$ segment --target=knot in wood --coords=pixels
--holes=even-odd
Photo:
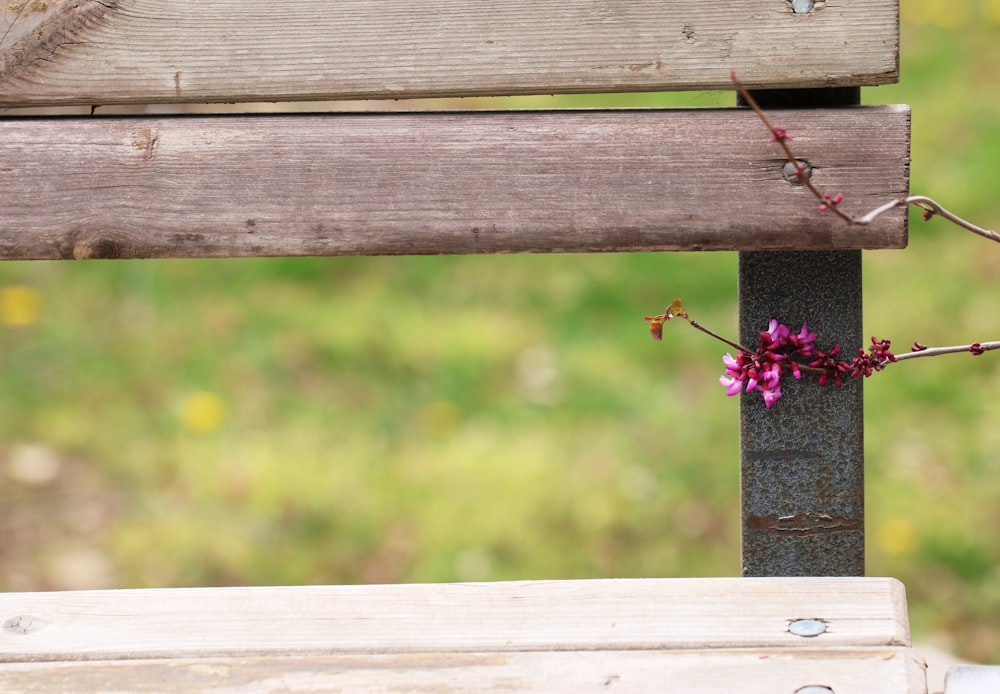
[[[7,633],[19,636],[26,636],[37,632],[45,628],[50,623],[45,619],[36,615],[16,615],[5,620],[2,624],[2,630]]]
[[[74,245],[72,251],[72,257],[77,260],[96,259],[116,259],[125,256],[123,244],[111,238],[103,237],[90,239],[80,239]]]

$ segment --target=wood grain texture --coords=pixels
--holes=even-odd
[[[204,588],[0,594],[0,658],[1,662],[281,655],[319,655],[375,653],[561,651],[774,648],[909,647],[909,632],[904,589],[896,580],[880,578],[810,578],[780,579],[641,579],[359,586]],[[809,639],[789,633],[790,622],[805,618],[825,620],[827,632]]]
[[[74,691],[167,692],[209,691],[494,692],[720,692],[793,692],[813,683],[829,686],[838,694],[858,694],[871,691],[925,694],[923,664],[910,648],[905,595],[900,582],[882,578],[722,579],[642,579],[280,588],[208,588],[0,594],[0,691],[63,691],[70,682]],[[795,636],[788,625],[800,618],[823,619],[827,632],[814,637]]]
[[[64,0],[29,4],[40,11],[15,14],[18,3],[5,3],[0,12],[0,33],[11,27],[0,47],[0,106],[169,102],[254,101],[640,91],[730,88],[730,68],[750,87],[812,87],[883,84],[898,80],[898,0],[819,1],[809,14],[793,14],[789,0],[661,0],[505,0],[379,0],[270,2],[265,0]]]
[[[188,694],[192,692],[373,692],[482,693],[538,692],[576,694],[623,692],[630,694],[776,694],[792,694],[807,685],[824,685],[837,694],[927,694],[921,660],[908,648],[872,648],[868,649],[766,649],[743,651],[644,651],[385,654],[283,658],[252,658],[116,661],[0,665],[0,690],[14,692],[148,692]]]
[[[294,116],[29,119],[0,120],[0,188],[4,195],[0,231],[0,258],[20,259],[419,254],[457,253],[888,248],[906,245],[906,214],[898,209],[862,228],[818,211],[815,198],[783,179],[784,158],[755,115],[743,109],[710,110],[445,113]],[[860,214],[908,191],[909,111],[904,107],[863,107],[848,109],[780,112],[780,122],[794,133],[796,151],[813,165],[815,182],[846,197],[844,208]]]

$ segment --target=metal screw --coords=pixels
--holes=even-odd
[[[815,637],[826,632],[827,626],[825,622],[817,619],[799,619],[790,622],[788,629],[790,633],[803,637]]]
[[[783,167],[783,175],[786,181],[794,185],[803,185],[802,181],[796,172],[796,164],[788,160]],[[803,167],[803,175],[807,178],[811,178],[812,169],[810,163],[801,159],[796,162],[801,167]]]
[[[820,685],[809,685],[800,688],[795,691],[795,694],[834,694],[834,690],[828,686]]]
[[[811,12],[815,5],[814,0],[791,0],[792,11],[797,14],[805,14]]]

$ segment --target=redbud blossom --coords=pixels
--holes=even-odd
[[[778,142],[787,141],[793,139],[791,135],[787,132],[786,128],[776,125],[773,128],[771,142]]]
[[[786,325],[771,318],[767,330],[759,333],[759,348],[754,354],[740,349],[735,358],[729,352],[722,358],[727,371],[719,380],[726,388],[727,395],[733,396],[740,392],[760,392],[768,409],[782,397],[781,379],[786,367],[796,379],[801,377],[799,361],[805,362],[815,357],[813,344],[817,334],[809,332],[807,324],[803,324],[798,333],[792,333]]]

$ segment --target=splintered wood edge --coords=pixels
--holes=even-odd
[[[892,579],[874,578],[744,579],[639,579],[395,585],[162,589],[0,594],[0,662],[225,656],[507,651],[558,651],[771,648],[790,649],[910,646],[902,584]],[[801,636],[792,625],[802,619],[823,624],[822,634]]]
[[[4,192],[4,214],[0,222],[0,259],[62,259],[719,250],[832,250],[906,246],[906,210],[895,209],[863,227],[818,211],[816,199],[783,177],[784,157],[754,114],[744,109],[667,110],[82,118],[0,120],[0,187]],[[796,154],[813,165],[813,181],[830,193],[843,193],[845,209],[857,215],[908,193],[909,111],[905,106],[857,108],[780,112],[781,123],[794,133]]]
[[[0,26],[10,29],[0,45],[0,106],[221,101],[274,101],[715,89],[731,89],[729,70],[736,70],[749,88],[778,88],[874,85],[898,81],[899,0],[869,0],[864,3],[817,3],[813,12],[796,14],[788,0],[718,0],[710,9],[700,0],[643,0],[610,6],[603,2],[494,2],[390,0],[378,3],[331,3],[326,0],[304,0],[276,5],[269,0],[242,0],[237,10],[225,0],[98,0],[64,0],[30,5],[18,16],[13,2],[0,9]]]

